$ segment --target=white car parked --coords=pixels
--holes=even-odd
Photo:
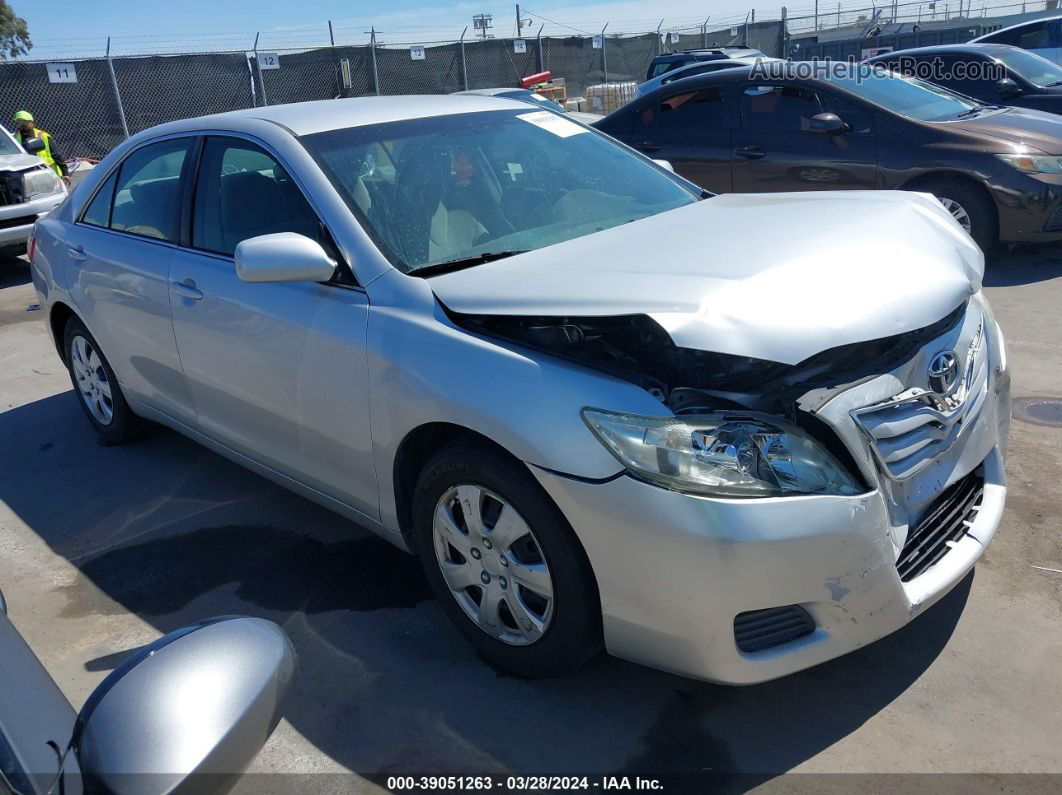
[[[0,126],[0,247],[19,246],[27,241],[36,220],[63,201],[67,193],[63,180],[38,157],[27,153],[7,130]]]
[[[87,419],[107,443],[131,441],[145,418],[163,423],[416,552],[445,612],[483,656],[526,676],[570,671],[604,647],[618,656],[695,677],[736,684],[769,680],[852,651],[906,624],[959,583],[990,543],[1002,516],[1010,389],[1003,340],[981,288],[983,256],[973,241],[933,196],[897,191],[710,195],[592,128],[514,100],[474,96],[366,98],[257,108],[167,124],[141,133],[119,146],[34,233],[33,282]]]

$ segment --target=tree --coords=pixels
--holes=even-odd
[[[27,54],[32,45],[25,20],[17,16],[6,0],[0,0],[0,60]]]

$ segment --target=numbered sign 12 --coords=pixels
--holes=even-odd
[[[54,83],[77,83],[77,78],[76,69],[74,63],[48,63],[47,68],[49,82]]]
[[[526,53],[526,41],[522,39],[516,39],[513,41],[514,53],[521,54]]]
[[[257,56],[260,69],[264,70],[269,69],[280,69],[280,63],[279,54],[275,52],[259,52]]]
[[[410,56],[411,60],[425,60],[425,49],[423,45],[412,45],[410,48]]]

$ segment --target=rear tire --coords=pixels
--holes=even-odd
[[[966,230],[984,252],[990,252],[998,243],[998,213],[992,201],[979,187],[957,179],[941,179],[921,184],[915,189],[931,193],[938,198],[947,210]]]
[[[84,325],[77,317],[71,317],[65,326],[63,348],[65,359],[74,389],[74,395],[89,421],[105,445],[120,445],[142,438],[147,428],[147,422],[133,413],[126,400],[116,377],[98,344]]]
[[[525,678],[555,677],[575,670],[601,650],[601,611],[596,585],[588,559],[565,518],[523,466],[485,445],[458,441],[440,451],[427,463],[418,480],[413,499],[414,542],[428,580],[448,617],[487,661]]]

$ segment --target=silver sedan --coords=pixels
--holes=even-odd
[[[31,249],[34,283],[84,413],[106,444],[128,443],[159,422],[347,517],[419,556],[445,611],[483,656],[524,676],[570,671],[600,650],[694,677],[738,684],[772,679],[846,653],[901,627],[944,595],[970,570],[994,535],[1003,508],[1009,377],[1002,338],[981,290],[983,258],[973,241],[931,197],[899,191],[712,196],[594,130],[521,102],[477,96],[367,98],[259,108],[162,125],[134,136],[110,154],[58,209],[37,223]]]

